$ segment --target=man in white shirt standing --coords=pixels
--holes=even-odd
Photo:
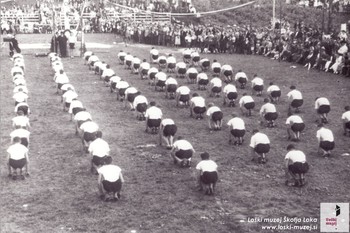
[[[159,133],[159,144],[162,145],[162,140],[164,140],[165,141],[167,145],[166,146],[167,149],[171,149],[173,146],[174,137],[177,131],[177,127],[175,123],[172,119],[168,118],[164,119],[161,122]]]
[[[285,166],[286,180],[285,184],[289,186],[293,186],[300,187],[305,185],[305,173],[307,173],[309,169],[309,166],[306,160],[306,156],[305,155],[302,151],[295,149],[295,145],[291,144],[287,146],[287,150],[288,152],[285,157]]]
[[[29,177],[29,163],[28,148],[21,144],[21,140],[19,137],[15,137],[13,140],[14,145],[13,143],[7,150],[8,156],[7,155],[8,167],[8,176],[15,180],[17,179],[17,169],[20,169],[20,177],[21,179],[25,179],[25,178],[22,173],[23,172],[22,170],[24,166],[25,170],[25,175]]]
[[[146,121],[146,127],[145,131],[147,134],[149,127],[151,130],[153,135],[154,134],[158,133],[162,117],[162,112],[160,108],[156,107],[156,102],[152,101],[150,103],[150,108],[147,109],[145,113]]]
[[[220,108],[214,105],[214,103],[209,103],[208,108],[206,115],[208,116],[208,120],[209,128],[211,131],[213,127],[214,129],[215,130],[221,130],[223,121],[223,114]]]
[[[271,128],[276,126],[275,121],[277,119],[278,115],[276,108],[274,104],[270,103],[270,100],[267,98],[265,98],[264,101],[265,104],[261,106],[260,113],[262,119],[261,122],[263,125],[264,121],[265,119],[267,123],[267,127]]]
[[[326,124],[327,122],[328,124],[328,113],[329,113],[331,109],[329,100],[327,98],[323,97],[317,97],[315,100],[315,109],[319,117],[321,122]]]
[[[91,142],[88,148],[89,153],[92,157],[91,162],[91,173],[97,172],[98,168],[106,164],[110,164],[112,162],[112,158],[109,153],[110,153],[110,149],[109,145],[106,141],[102,139],[102,133],[101,131],[97,131],[95,140]]]
[[[235,139],[234,145],[242,145],[244,140],[243,138],[245,134],[246,130],[245,129],[245,124],[243,120],[244,119],[238,118],[236,114],[232,114],[232,117],[227,124],[228,125],[230,130],[229,137],[229,142],[231,145],[232,141],[232,135]]]
[[[267,162],[266,155],[270,150],[270,141],[267,135],[260,132],[256,129],[254,130],[253,131],[253,135],[251,138],[250,145],[252,153],[252,157],[253,157],[252,161],[253,161],[257,160],[258,162],[263,164]]]
[[[345,106],[344,110],[346,111],[343,113],[341,118],[343,123],[344,136],[345,136],[349,135],[350,137],[350,106]]]
[[[120,193],[122,187],[122,183],[124,183],[124,179],[121,170],[122,172],[121,168],[115,165],[109,164],[107,164],[97,169],[99,175],[98,180],[98,186],[100,197],[102,200],[107,201],[115,201],[119,200],[121,196]]]
[[[318,125],[319,129],[316,134],[317,139],[319,144],[318,153],[323,152],[323,157],[327,157],[331,155],[331,151],[333,150],[335,146],[334,137],[332,131],[329,129],[325,128],[323,123],[321,123]]]
[[[287,128],[288,140],[296,141],[300,141],[300,136],[301,132],[305,129],[305,125],[301,117],[297,115],[292,115],[288,117],[286,121]]]
[[[216,184],[218,180],[217,164],[212,160],[209,159],[210,155],[206,152],[205,152],[200,155],[202,160],[197,164],[196,168],[199,172],[198,179],[200,190],[199,188],[200,191],[204,189],[206,195],[213,195],[214,193]]]
[[[178,164],[183,167],[190,167],[191,165],[191,159],[195,151],[191,143],[184,139],[182,138],[184,137],[179,136],[175,142],[174,141],[173,147],[171,151],[171,155],[174,161],[174,164]]]
[[[300,109],[299,109],[303,104],[303,97],[300,91],[296,90],[296,86],[292,85],[290,88],[291,90],[287,95],[288,98],[290,102],[288,110],[288,114],[289,116],[292,115],[292,109],[295,109],[295,113],[299,113],[300,111]]]

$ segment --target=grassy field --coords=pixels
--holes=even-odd
[[[223,131],[209,132],[206,119],[200,121],[189,118],[189,109],[176,109],[174,100],[166,100],[163,92],[157,92],[138,76],[132,75],[117,63],[116,53],[121,49],[141,58],[148,58],[150,46],[136,44],[127,46],[117,43],[110,49],[93,49],[99,58],[111,65],[118,75],[140,90],[150,101],[155,100],[162,109],[164,116],[174,119],[178,126],[178,135],[182,135],[192,143],[196,151],[192,164],[200,162],[199,153],[208,151],[219,166],[219,181],[215,196],[206,196],[196,190],[196,172],[194,168],[182,169],[174,165],[166,148],[157,145],[158,136],[144,133],[144,122],[137,121],[135,113],[123,110],[123,105],[85,65],[81,58],[63,59],[65,69],[81,100],[103,131],[104,139],[109,142],[114,163],[122,167],[125,180],[121,200],[116,203],[105,203],[98,199],[97,177],[90,174],[90,157],[83,152],[80,140],[74,133],[74,126],[68,114],[63,112],[59,96],[55,94],[53,74],[47,57],[35,57],[34,52],[44,52],[27,49],[23,51],[26,67],[25,73],[30,96],[28,101],[32,111],[30,118],[32,124],[30,149],[31,167],[31,177],[22,182],[7,179],[6,150],[10,144],[11,120],[14,116],[10,70],[12,66],[5,49],[1,53],[0,101],[1,107],[1,151],[0,232],[12,233],[23,232],[37,233],[42,232],[105,232],[120,233],[133,231],[142,232],[280,232],[261,229],[264,224],[248,222],[248,218],[311,217],[319,219],[320,202],[349,202],[350,158],[340,154],[350,151],[348,138],[342,136],[341,116],[344,106],[350,102],[350,80],[344,77],[315,71],[307,72],[304,67],[290,68],[290,63],[279,63],[260,56],[251,56],[220,54],[205,54],[210,60],[215,59],[232,65],[235,71],[242,69],[251,77],[255,73],[264,78],[266,83],[273,81],[282,88],[283,99],[277,107],[280,115],[275,129],[264,128],[258,124],[258,113],[264,97],[254,97],[257,104],[252,117],[244,119],[250,133],[255,127],[267,134],[272,142],[268,164],[258,165],[250,161],[249,141],[251,134],[246,134],[244,145],[239,147],[228,145],[228,128],[226,124],[233,112],[240,113],[238,108],[223,107],[221,98],[212,98],[202,91],[198,91],[208,102],[213,102],[222,108],[224,115]],[[297,147],[304,151],[311,167],[307,176],[308,184],[302,188],[285,187],[283,164],[288,142],[284,123],[287,116],[286,94],[292,83],[302,91],[305,100],[301,115],[306,123],[306,129]],[[316,115],[313,109],[314,100],[318,95],[329,98],[332,106],[329,127],[334,132],[336,144],[333,157],[325,159],[317,155],[316,124]],[[50,35],[18,35],[19,43],[49,43]],[[108,34],[89,34],[86,41],[111,44],[115,39]],[[163,53],[172,53],[180,60],[180,53],[172,48],[158,48]],[[195,91],[197,86],[191,85],[191,90]],[[184,85],[186,80],[177,80]],[[244,93],[239,89],[239,97]],[[314,224],[319,227],[319,222]]]

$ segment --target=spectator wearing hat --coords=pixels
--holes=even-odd
[[[214,161],[210,159],[209,153],[205,152],[200,155],[202,160],[196,165],[196,170],[198,170],[198,181],[200,189],[198,190],[202,191],[204,188],[206,196],[207,195],[213,195],[215,190],[216,184],[218,180],[218,172],[217,170],[218,166]]]

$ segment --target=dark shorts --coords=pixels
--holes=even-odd
[[[214,172],[204,172],[200,177],[201,182],[203,182],[205,184],[213,184],[213,183],[215,184],[218,180],[218,174],[215,170]]]
[[[125,60],[125,56],[121,56],[120,55],[119,60],[124,62]]]
[[[90,64],[92,66],[94,66],[94,63],[97,61],[91,61]]]
[[[144,75],[147,75],[149,70],[147,69],[142,69],[141,73]]]
[[[151,72],[153,73],[150,73],[149,77],[151,80],[155,79],[156,72]]]
[[[69,47],[70,49],[74,49],[75,47],[75,43],[69,43]]]
[[[212,115],[212,120],[215,121],[221,121],[223,118],[223,113],[220,111],[216,111],[218,112],[214,112]]]
[[[177,126],[175,125],[166,125],[163,129],[163,136],[167,137],[170,136],[174,136],[176,134],[177,130]]]
[[[170,92],[175,92],[177,88],[177,85],[175,84],[171,84],[167,85],[167,91]]]
[[[180,95],[179,101],[184,102],[188,102],[190,98],[190,96],[188,95]]]
[[[202,114],[206,111],[206,107],[194,107],[193,110],[194,113],[197,114]]]
[[[296,99],[292,101],[291,104],[291,105],[293,108],[297,108],[303,105],[303,99]]]
[[[174,69],[176,66],[176,64],[174,63],[169,63],[168,66],[169,69]]]
[[[58,83],[57,86],[58,89],[62,89],[60,88],[66,83]]]
[[[226,93],[228,94],[226,95],[229,100],[236,100],[238,96],[237,92],[228,92],[230,93]]]
[[[109,82],[111,77],[112,76],[106,76],[104,79],[105,82]]]
[[[303,163],[299,162],[296,162],[288,166],[288,170],[295,174],[303,174],[308,172],[309,168],[309,166],[307,162]]]
[[[207,85],[209,82],[209,80],[207,79],[200,79],[198,82],[199,85]]]
[[[19,169],[17,168],[21,169],[25,166],[27,162],[26,158],[23,158],[18,160],[10,159],[9,161],[9,165],[14,169]]]
[[[247,79],[242,77],[240,77],[239,79],[238,77],[238,82],[241,84],[246,84],[247,83]]]
[[[78,112],[83,111],[83,108],[79,107],[76,107],[72,109],[73,116],[74,114],[75,116]]]
[[[193,153],[193,151],[191,150],[178,150],[175,154],[176,157],[180,159],[188,159],[192,157]]]
[[[140,95],[138,93],[134,93],[132,94],[128,94],[127,100],[132,103],[133,103],[134,100],[137,95]]]
[[[198,62],[200,59],[200,57],[198,56],[194,57],[192,59],[193,62]]]
[[[233,72],[231,70],[227,70],[222,73],[227,77],[232,76]]]
[[[128,60],[124,63],[128,66],[131,66],[132,62],[133,61]]]
[[[99,157],[94,155],[92,159],[92,163],[97,166],[105,165],[106,164],[110,164],[112,161],[112,157],[110,156]]]
[[[111,84],[111,88],[114,89],[116,89],[116,85],[117,83],[116,82],[112,82]]]
[[[152,59],[154,60],[158,59],[159,55],[152,55]]]
[[[140,64],[134,64],[133,67],[135,69],[139,69],[140,68]]]
[[[72,103],[65,102],[65,106],[66,108],[70,108],[70,104]]]
[[[249,109],[253,109],[255,106],[255,102],[252,102],[244,104],[244,107],[249,110]]]
[[[163,59],[158,61],[160,65],[162,65],[166,64],[166,61],[167,60]]]
[[[92,133],[86,132],[84,132],[83,137],[84,141],[88,142],[93,141],[95,140],[96,136],[96,132]]]
[[[202,67],[206,68],[210,66],[210,62],[209,61],[205,61],[202,63]]]
[[[184,59],[191,59],[191,55],[184,55],[184,57],[183,55]]]
[[[303,123],[295,123],[293,124],[292,124],[291,128],[293,132],[300,132],[304,130],[305,128],[305,124]]]
[[[278,117],[278,113],[276,112],[273,113],[271,112],[267,113],[264,115],[265,120],[269,121],[276,120]]]
[[[28,115],[28,111],[29,107],[27,106],[20,106],[19,108],[18,106],[17,112],[21,110],[22,112],[23,110],[24,115]]]
[[[165,81],[157,81],[156,86],[160,87],[164,87],[165,85]]]
[[[320,107],[319,105],[318,111],[317,109],[318,114],[325,114],[329,113],[331,109],[330,106],[331,105],[321,105]]]
[[[145,103],[139,103],[138,105],[137,103],[136,109],[138,112],[143,113],[147,110],[147,104]]]
[[[236,137],[243,137],[244,136],[246,131],[242,129],[242,130],[237,129],[233,129],[230,131],[233,136]]]
[[[198,74],[196,73],[189,73],[188,76],[190,79],[196,79]]]
[[[213,72],[217,74],[221,72],[221,68],[217,67],[213,69]]]
[[[256,91],[262,91],[264,87],[263,85],[256,85],[252,88]]]
[[[90,56],[86,56],[85,59],[87,62],[89,60]]]
[[[281,95],[281,91],[279,90],[277,91],[272,91],[271,93],[271,97],[276,98],[276,97],[280,97]]]
[[[161,119],[148,119],[147,124],[147,126],[151,128],[154,127],[159,127],[161,122]]]
[[[212,92],[216,93],[220,93],[222,89],[221,87],[213,87],[212,90]]]
[[[103,187],[105,190],[105,191],[109,193],[110,192],[116,193],[120,192],[120,191],[122,187],[122,183],[120,179],[118,179],[118,180],[114,182],[110,182],[106,180],[104,180],[102,181]]]
[[[335,143],[334,142],[326,141],[321,141],[319,145],[320,147],[321,148],[326,151],[333,150],[335,146]]]
[[[118,91],[118,92],[120,96],[124,96],[125,94],[125,92],[126,88],[120,88]]]
[[[259,154],[266,153],[268,153],[270,149],[270,145],[268,144],[257,144],[254,149],[255,152]]]
[[[186,68],[179,68],[177,72],[180,74],[182,74],[182,75],[186,73]]]
[[[21,139],[21,144],[25,146],[25,147],[29,147],[28,146],[29,143],[27,138],[23,137]]]

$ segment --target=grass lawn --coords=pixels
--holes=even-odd
[[[74,125],[70,120],[70,116],[62,111],[60,96],[56,95],[53,74],[47,57],[35,57],[36,50],[27,49],[23,51],[26,67],[25,74],[30,95],[29,104],[32,111],[30,118],[32,126],[30,147],[31,177],[23,181],[13,181],[7,178],[6,150],[10,144],[11,120],[14,115],[13,86],[10,75],[12,63],[8,58],[7,48],[1,51],[0,77],[1,131],[0,221],[0,232],[53,232],[107,232],[120,233],[134,231],[141,232],[262,232],[263,223],[248,223],[248,218],[313,217],[319,221],[320,202],[350,202],[350,157],[340,155],[350,151],[349,144],[350,139],[342,135],[341,116],[344,106],[350,104],[350,80],[344,77],[306,69],[302,67],[290,68],[294,64],[272,61],[265,57],[221,54],[205,54],[209,59],[233,65],[234,71],[242,69],[251,77],[256,73],[265,79],[265,86],[272,80],[282,89],[282,101],[277,107],[280,114],[276,128],[271,129],[258,125],[258,113],[266,93],[261,97],[255,97],[256,107],[251,118],[243,117],[248,131],[244,145],[239,147],[227,144],[229,132],[226,124],[233,112],[240,114],[238,107],[232,108],[222,106],[222,98],[210,98],[205,91],[197,91],[195,85],[190,85],[191,90],[205,97],[207,102],[213,102],[224,111],[224,126],[222,131],[210,132],[206,120],[195,120],[189,117],[189,108],[176,108],[174,100],[165,99],[163,92],[157,92],[138,76],[133,75],[118,64],[116,54],[122,49],[143,59],[149,57],[150,46],[136,44],[127,46],[117,43],[110,49],[92,49],[100,59],[110,64],[117,74],[141,91],[150,101],[155,100],[162,109],[164,116],[172,118],[178,126],[178,134],[191,142],[196,151],[193,161],[193,166],[200,161],[199,153],[207,151],[219,166],[219,180],[215,196],[206,196],[196,190],[196,168],[184,169],[174,166],[167,149],[158,145],[158,136],[144,133],[144,122],[137,121],[135,113],[123,109],[124,103],[119,102],[98,77],[88,70],[81,58],[63,59],[65,70],[77,91],[79,98],[101,128],[105,140],[109,142],[114,163],[122,167],[125,180],[121,200],[116,203],[105,203],[98,199],[97,177],[90,173],[90,157],[82,151],[81,141],[74,133]],[[306,153],[310,168],[307,178],[308,184],[302,188],[285,187],[284,182],[284,158],[288,144],[285,123],[287,115],[287,101],[285,95],[293,83],[305,95],[301,115],[307,126],[297,147]],[[328,126],[334,132],[336,147],[332,157],[325,159],[317,155],[316,122],[317,117],[314,110],[314,99],[318,96],[327,97],[331,102],[330,122]],[[251,162],[249,142],[253,128],[258,128],[269,136],[272,143],[267,165],[258,165]],[[49,43],[51,35],[17,35],[20,43]],[[86,36],[88,42],[112,44],[114,37],[109,34],[90,34]],[[182,55],[176,49],[159,47],[161,53],[173,53],[179,61]],[[181,84],[186,84],[186,80],[177,80]],[[250,87],[244,92],[251,93]],[[239,98],[244,91],[239,90]],[[297,225],[311,225],[301,223]]]

